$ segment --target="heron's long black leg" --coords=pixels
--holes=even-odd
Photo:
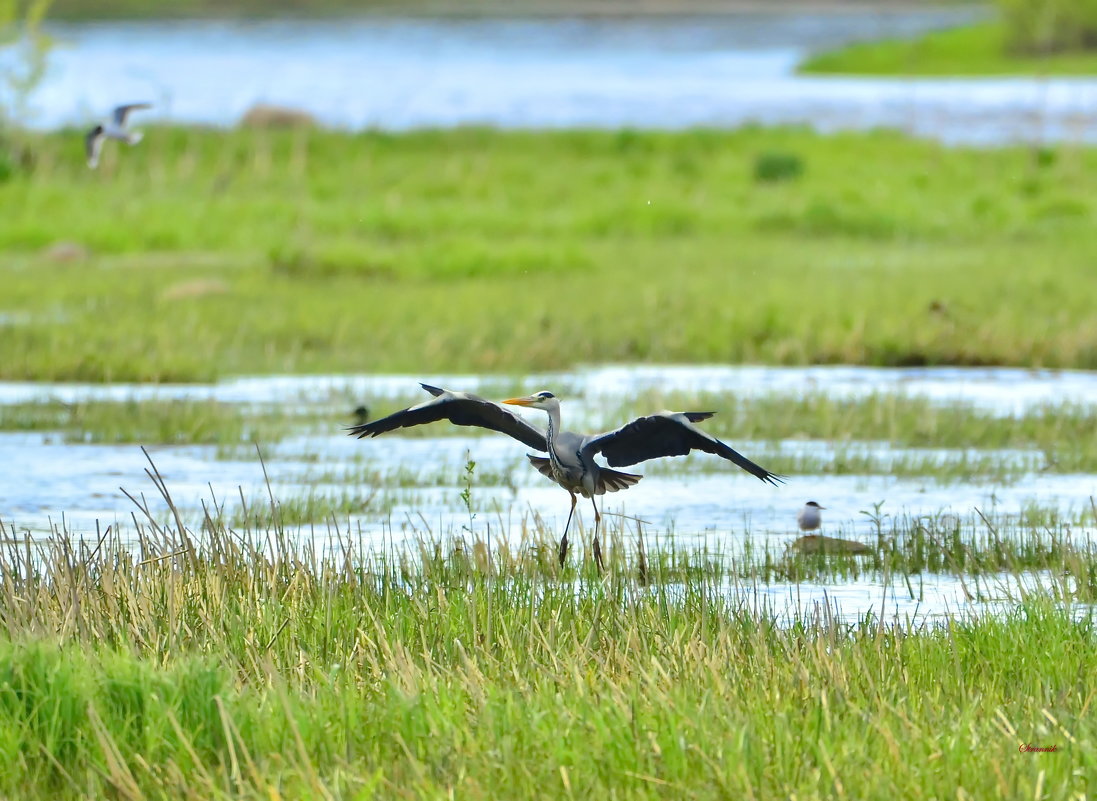
[[[604,566],[598,533],[599,533],[600,521],[601,517],[599,513],[595,497],[591,496],[592,505],[594,509],[595,521],[595,527],[593,541],[593,552],[595,561],[600,571],[604,571]]]
[[[565,564],[568,548],[568,541],[567,534],[571,519],[574,513],[577,501],[575,494],[568,492],[571,496],[571,508],[559,547],[559,561],[562,568]]]

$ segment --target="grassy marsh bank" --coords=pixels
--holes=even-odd
[[[2,266],[0,378],[193,381],[240,373],[331,371],[530,371],[609,361],[915,364],[1006,364],[1097,367],[1097,316],[1081,291],[1097,253],[1092,198],[1097,155],[1086,149],[980,151],[945,147],[888,134],[821,136],[798,130],[719,132],[497,132],[474,129],[400,134],[152,129],[140,148],[108,152],[98,173],[85,169],[75,133],[37,137],[35,168],[0,184]],[[769,181],[754,174],[758,157],[789,152],[804,165],[801,176]],[[61,240],[81,245],[63,261],[49,250]]]
[[[811,56],[798,68],[805,73],[864,75],[902,75],[953,76],[984,75],[1066,75],[1091,76],[1097,73],[1097,52],[1056,52],[1048,54],[1013,53],[1008,46],[1009,34],[1005,25],[999,22],[987,22],[973,25],[932,32],[914,38],[894,39],[857,43]]]
[[[0,405],[0,431],[36,431],[61,433],[65,442],[93,444],[107,443],[168,444],[209,444],[225,446],[242,443],[278,441],[296,422],[299,427],[310,418],[303,415],[294,416],[280,408],[250,409],[242,405],[205,401],[177,400],[131,400],[121,401],[85,401],[70,403],[53,400]]]
[[[97,542],[12,543],[0,551],[0,685],[1,789],[10,798],[123,796],[222,797],[496,797],[501,786],[512,796],[566,797],[613,794],[621,798],[761,796],[856,797],[1044,794],[1056,798],[1079,797],[1097,769],[1092,677],[1097,664],[1093,618],[1073,616],[1040,592],[1002,617],[971,617],[944,627],[882,627],[871,615],[849,625],[823,615],[779,625],[773,610],[747,607],[701,555],[678,554],[699,568],[664,575],[657,560],[642,584],[631,566],[614,563],[604,580],[585,569],[558,577],[552,562],[511,560],[480,545],[467,559],[446,558],[431,548],[383,556],[344,536],[326,556],[286,542],[278,530],[230,531],[209,520],[201,544],[184,529],[147,527],[136,550],[105,536]],[[1025,743],[1058,749],[1053,753],[1019,753]]]

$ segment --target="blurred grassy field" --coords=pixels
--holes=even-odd
[[[295,371],[530,371],[612,361],[1016,365],[1097,367],[1097,312],[1090,298],[1097,244],[1093,226],[1097,152],[1083,148],[977,150],[942,146],[886,133],[823,136],[800,130],[653,132],[501,132],[473,129],[402,134],[152,128],[137,148],[107,147],[98,172],[84,166],[79,131],[32,139],[33,170],[12,170],[0,185],[0,379],[195,381],[231,374]]]
[[[329,14],[370,14],[452,16],[475,15],[508,16],[533,15],[558,16],[611,15],[709,15],[744,12],[791,13],[802,10],[818,13],[828,11],[903,8],[941,5],[940,0],[784,0],[765,2],[761,0],[554,0],[348,0],[173,0],[169,3],[144,0],[51,0],[51,17],[69,20],[116,19],[149,19],[179,17],[239,17],[284,15],[319,16]],[[951,4],[970,4],[976,0],[945,0]]]

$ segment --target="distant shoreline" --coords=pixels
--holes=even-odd
[[[414,0],[407,2],[376,0],[358,4],[345,0],[322,0],[309,4],[256,3],[252,1],[212,3],[207,0],[186,0],[173,4],[174,14],[149,13],[144,4],[136,4],[129,0],[60,0],[52,6],[51,19],[65,22],[204,18],[231,19],[268,18],[280,16],[303,17],[387,16],[394,17],[609,17],[716,16],[743,14],[854,13],[876,12],[885,14],[978,7],[979,2],[919,2],[915,0],[758,0],[565,0],[561,2],[480,0],[457,3],[446,0]]]

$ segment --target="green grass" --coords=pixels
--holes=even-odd
[[[0,790],[8,798],[158,797],[162,798],[435,797],[527,797],[706,798],[747,797],[1080,797],[1097,769],[1097,726],[1092,711],[1097,652],[1093,617],[1038,592],[1003,615],[959,618],[947,626],[893,627],[871,617],[844,624],[824,615],[780,624],[777,611],[753,607],[699,554],[680,553],[671,561],[696,567],[663,575],[664,559],[654,559],[643,583],[631,565],[615,562],[602,580],[588,567],[559,574],[552,563],[477,546],[449,556],[431,546],[394,553],[368,553],[352,538],[338,538],[327,556],[280,530],[229,531],[215,523],[198,540],[186,530],[149,524],[135,549],[108,536],[87,542],[12,543],[0,550]],[[1051,754],[1018,753],[1025,744],[1059,749]]]
[[[239,405],[199,400],[131,400],[103,401],[88,400],[72,403],[53,400],[0,405],[0,431],[35,431],[62,432],[64,442],[94,444],[228,444],[277,441],[288,432],[295,421],[300,427],[302,421],[280,410],[255,410]]]
[[[822,136],[796,130],[667,133],[447,131],[404,134],[153,129],[138,148],[109,149],[96,173],[83,166],[75,132],[35,139],[36,167],[0,185],[0,279],[4,284],[0,379],[196,381],[237,374],[305,371],[524,372],[612,361],[915,364],[1004,364],[1097,367],[1097,314],[1082,291],[1097,253],[1092,223],[1097,154],[1087,149],[981,151],[946,147],[883,133]],[[777,183],[754,180],[755,158],[776,151],[798,154],[803,175]],[[79,241],[92,253],[88,261],[57,263],[42,252],[56,241]]]
[[[270,504],[262,503],[242,508],[229,520],[232,527],[245,529],[290,527],[308,523],[321,523],[335,519],[343,520],[352,515],[359,515],[367,512],[376,513],[384,509],[386,504],[391,509],[391,501],[384,496],[378,497],[376,492],[352,493],[345,492],[335,496],[326,496],[312,491],[305,495],[284,497]]]
[[[915,76],[1018,75],[1097,75],[1097,51],[1067,51],[1042,55],[1013,52],[1009,47],[1006,27],[1000,22],[987,22],[968,26],[932,32],[913,39],[893,39],[853,44],[836,50],[815,54],[800,65],[800,72],[826,74]]]

